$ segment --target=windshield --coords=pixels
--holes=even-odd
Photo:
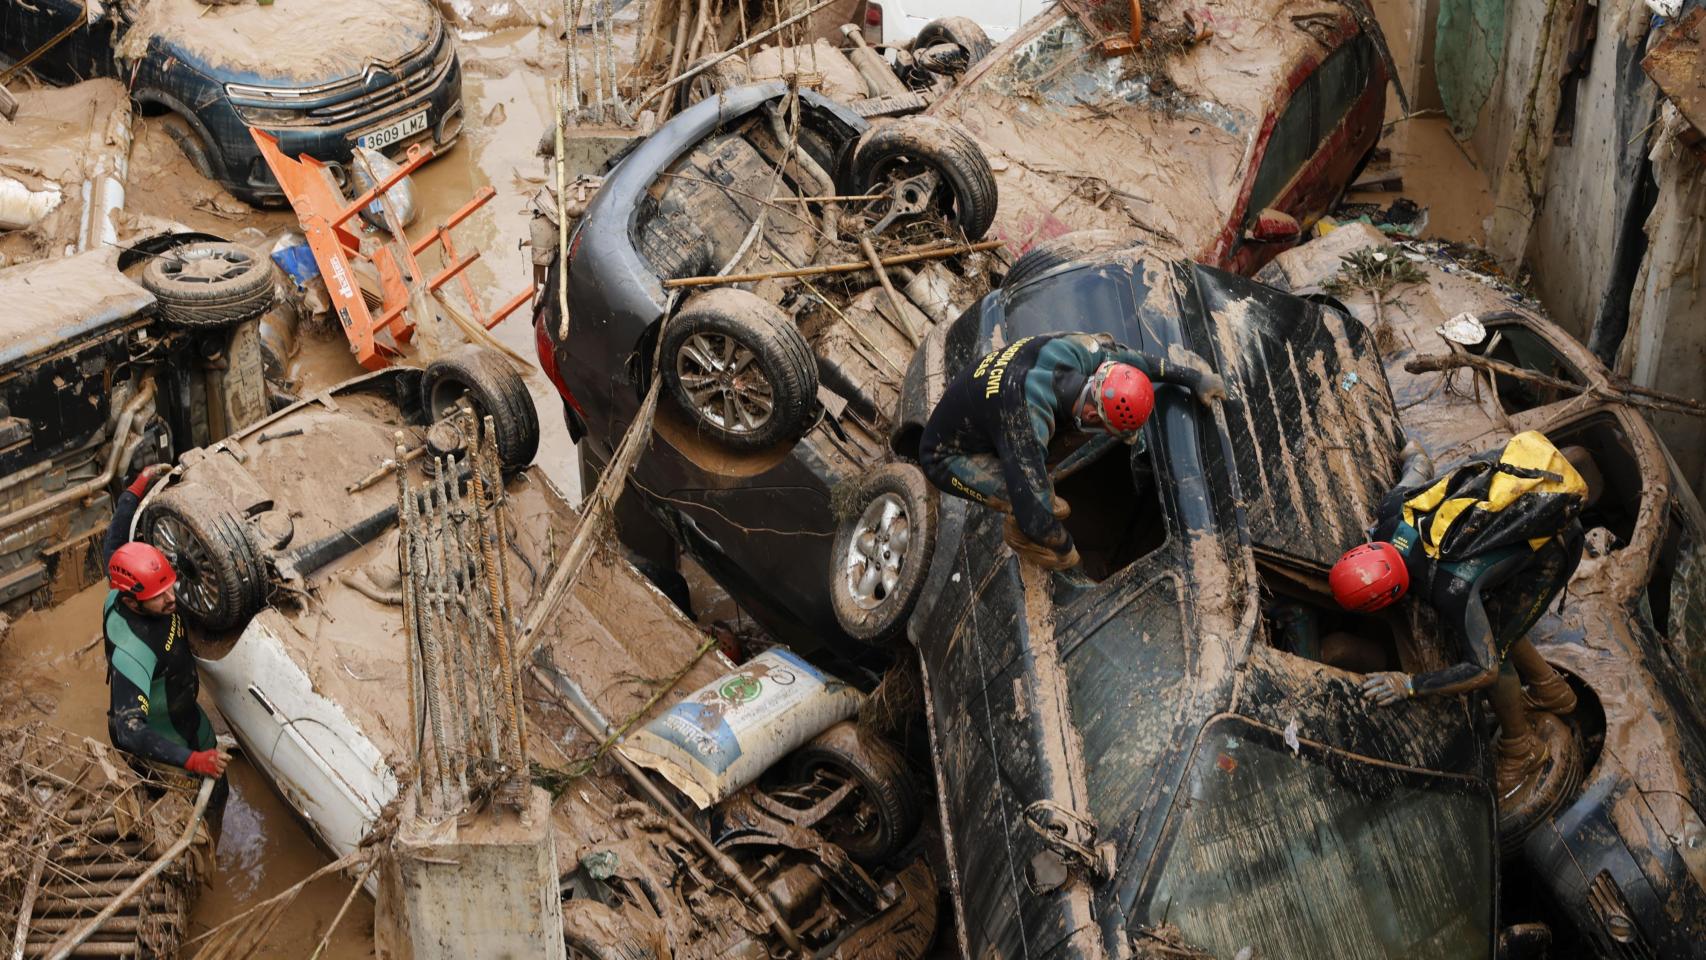
[[[1206,727],[1183,787],[1186,802],[1174,805],[1171,839],[1149,907],[1149,921],[1176,924],[1189,942],[1229,958],[1250,947],[1257,957],[1416,958],[1490,957],[1494,906],[1494,816],[1491,795],[1474,781],[1359,760],[1306,743],[1290,749],[1279,733],[1237,717],[1223,716]]]

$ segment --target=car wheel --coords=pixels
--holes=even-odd
[[[1132,239],[1114,230],[1095,229],[1067,233],[1036,244],[1019,257],[1005,276],[1001,285],[1003,289],[1012,289],[1061,265],[1096,254],[1125,248],[1135,245]]]
[[[902,759],[894,749],[873,734],[863,732],[853,721],[837,723],[791,754],[787,773],[793,782],[835,788],[852,781],[856,786],[852,796],[839,810],[817,824],[818,831],[863,866],[879,863],[894,855],[911,840],[918,830],[922,813]]]
[[[272,306],[274,298],[272,263],[241,244],[199,242],[180,246],[150,260],[142,271],[142,285],[156,297],[161,317],[168,323],[189,328],[222,327],[256,318]]]
[[[170,139],[174,142],[200,175],[209,180],[215,179],[215,173],[209,152],[201,137],[184,117],[173,113],[168,113],[161,118],[161,128]]]
[[[247,534],[243,520],[210,490],[193,484],[181,484],[165,490],[150,501],[140,516],[137,531],[140,540],[153,544],[167,556],[177,577],[177,600],[181,608],[209,630],[222,631],[241,627],[265,605],[267,583],[264,564]]]
[[[853,501],[856,511],[838,524],[832,548],[831,600],[838,622],[850,636],[871,644],[894,637],[902,630],[922,590],[934,549],[937,500],[935,492],[918,467],[907,463],[889,463],[872,470],[860,480]]]
[[[808,424],[819,386],[815,357],[791,319],[776,306],[750,292],[723,288],[694,298],[666,325],[662,353],[666,388],[697,428],[732,449],[747,451],[760,449],[798,437]]]
[[[964,72],[989,54],[993,46],[985,31],[974,21],[964,16],[951,16],[929,21],[919,32],[913,43],[913,50],[921,50],[938,44],[951,43],[961,48],[965,53],[964,65],[954,72]]]
[[[740,56],[731,56],[716,63],[676,88],[676,112],[678,113],[699,102],[718,96],[727,91],[750,82],[750,74],[746,62]],[[712,60],[714,56],[706,56],[694,62],[689,69],[695,69]]]
[[[982,151],[961,128],[931,116],[908,116],[871,128],[861,138],[853,156],[852,173],[860,194],[884,194],[884,199],[870,201],[865,213],[877,222],[888,217],[897,203],[915,215],[933,210],[943,215],[950,226],[972,241],[982,238],[993,223],[997,208],[997,189],[993,173]],[[932,195],[909,195],[907,190],[917,178],[926,173],[934,173],[939,180]]]
[[[421,379],[421,399],[430,421],[436,422],[453,414],[462,400],[466,398],[478,417],[492,417],[495,443],[504,472],[513,474],[531,464],[537,453],[540,429],[536,409],[525,383],[506,359],[490,351],[466,344],[456,351],[429,364]]]
[[[602,903],[589,899],[575,898],[562,903],[563,929],[568,957],[577,960],[658,960],[660,954],[653,938],[637,933],[618,911]]]

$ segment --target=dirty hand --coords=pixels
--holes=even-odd
[[[1205,406],[1209,406],[1216,401],[1225,401],[1227,397],[1227,391],[1223,379],[1217,374],[1210,372],[1201,372],[1194,390],[1197,400]]]
[[[216,778],[223,775],[229,762],[229,756],[215,748],[193,752],[185,763],[185,769],[192,773],[209,778]]]
[[[1366,699],[1379,706],[1389,706],[1414,696],[1410,674],[1394,672],[1379,672],[1367,675],[1361,686],[1362,693]]]
[[[144,495],[155,480],[168,473],[172,468],[170,464],[161,463],[148,466],[139,472],[128,487],[128,491],[140,497]]]

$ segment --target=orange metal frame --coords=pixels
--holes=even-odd
[[[305,155],[293,161],[282,153],[274,136],[251,127],[252,136],[294,210],[326,284],[326,288],[355,357],[366,370],[386,368],[412,338],[417,320],[407,313],[416,292],[434,293],[453,279],[459,282],[474,321],[490,329],[533,297],[533,288],[517,294],[488,317],[464,271],[481,257],[478,250],[462,258],[453,243],[450,232],[496,195],[492,186],[481,187],[472,199],[421,239],[412,242],[396,236],[367,256],[361,253],[360,237],[345,227],[364,208],[435,155],[430,146],[411,145],[399,170],[355,199],[346,202],[325,164]],[[368,307],[352,264],[356,260],[369,260],[377,272],[382,293],[377,318]],[[428,278],[416,257],[436,242],[442,247],[447,266]]]

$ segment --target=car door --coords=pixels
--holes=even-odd
[[[1270,123],[1270,132],[1257,148],[1244,203],[1233,221],[1235,241],[1229,270],[1248,276],[1306,235],[1309,227],[1330,209],[1377,138],[1383,114],[1385,75],[1371,36],[1359,31],[1334,51],[1298,85]],[[1296,235],[1282,239],[1260,239],[1255,231],[1264,211],[1277,211],[1292,217],[1300,228]]]

